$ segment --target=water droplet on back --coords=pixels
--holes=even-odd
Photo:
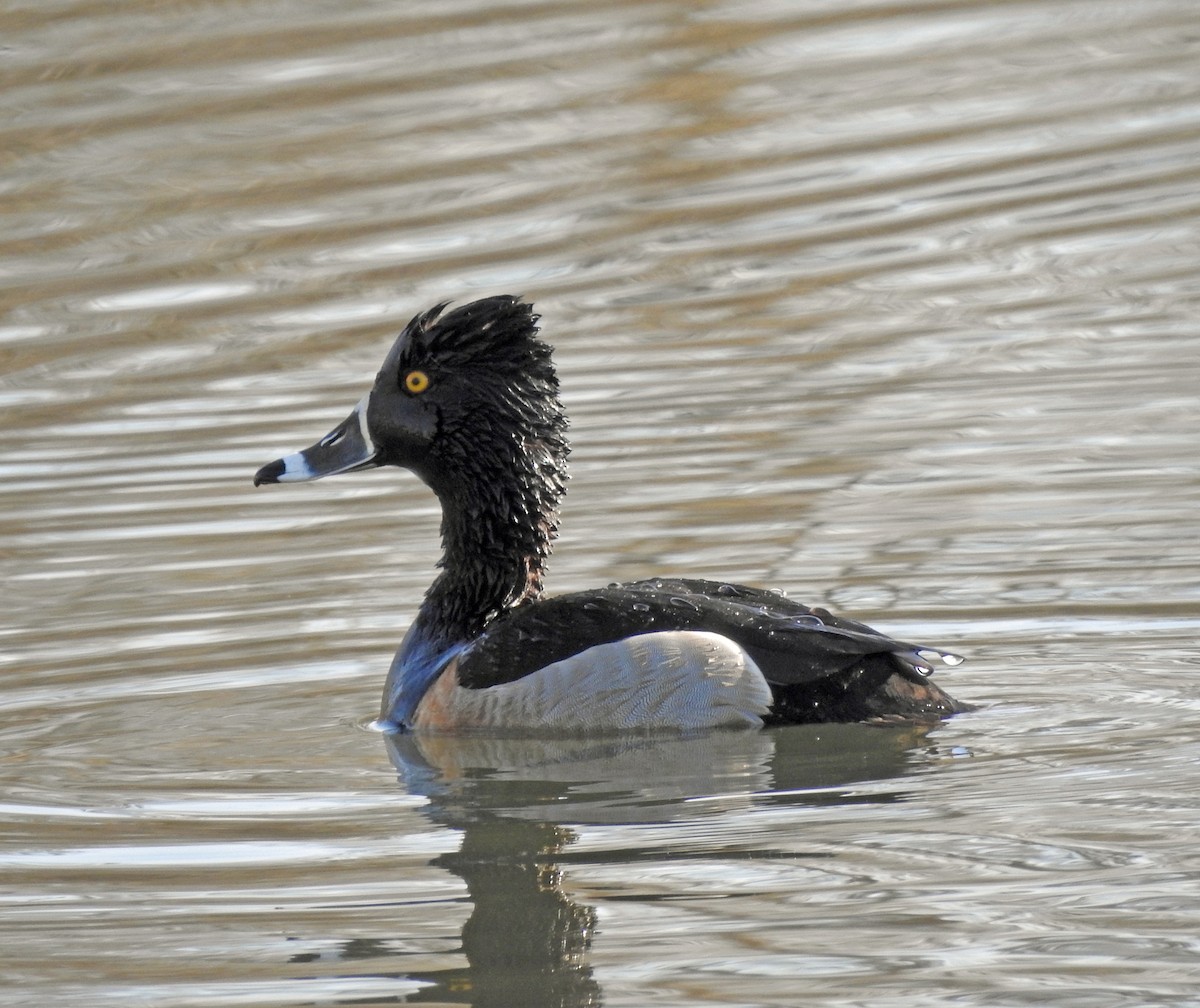
[[[919,649],[915,652],[922,660],[933,662],[939,660],[946,665],[952,667],[958,666],[964,662],[964,658],[958,655],[933,649]]]

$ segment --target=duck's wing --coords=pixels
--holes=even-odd
[[[514,609],[497,619],[459,658],[458,682],[466,688],[482,688],[515,681],[598,645],[615,643],[638,635],[667,631],[704,631],[724,636],[745,650],[774,690],[815,683],[855,668],[868,656],[881,656],[892,670],[919,682],[930,674],[934,662],[957,664],[962,660],[952,654],[891,639],[863,624],[805,606],[771,592],[735,585],[689,579],[653,579],[554,597]]]
[[[691,593],[681,599],[718,597],[717,607],[737,625],[730,633],[758,662],[769,682],[779,685],[801,684],[835,674],[865,656],[885,656],[900,674],[919,682],[931,675],[937,665],[955,667],[965,660],[953,652],[894,639],[866,624],[791,600],[778,592],[738,585],[687,579],[660,582],[670,590],[680,589]],[[636,582],[638,590],[657,590],[658,581]],[[838,666],[838,656],[848,660]]]

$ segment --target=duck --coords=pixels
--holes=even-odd
[[[543,594],[547,562],[557,535],[570,447],[551,346],[541,339],[534,306],[517,296],[499,294],[451,308],[446,301],[416,315],[397,337],[367,393],[342,422],[312,446],[267,463],[254,474],[254,486],[308,481],[387,466],[406,468],[424,482],[441,502],[442,555],[434,578],[388,670],[378,724],[387,731],[581,734],[866,721],[934,723],[973,708],[952,698],[930,679],[935,666],[958,666],[964,659],[951,651],[895,640],[863,623],[791,600],[778,591],[692,577],[657,577],[553,596]]]

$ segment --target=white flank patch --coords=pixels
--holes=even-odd
[[[715,632],[673,631],[646,634],[595,646],[513,682],[483,689],[465,689],[454,683],[451,675],[434,684],[424,702],[441,709],[428,723],[451,729],[503,729],[591,732],[638,729],[696,729],[723,726],[758,727],[771,702],[770,689],[758,667],[740,646]],[[423,719],[418,712],[417,728]]]

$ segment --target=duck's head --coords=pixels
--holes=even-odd
[[[413,318],[391,348],[370,391],[343,422],[311,447],[268,463],[255,474],[254,485],[313,480],[335,474],[393,465],[410,469],[435,490],[444,503],[512,483],[541,501],[538,511],[561,496],[568,445],[565,437],[566,419],[557,395],[558,385],[548,345],[537,338],[537,318],[530,305],[509,295],[482,299],[447,312],[443,303]]]

